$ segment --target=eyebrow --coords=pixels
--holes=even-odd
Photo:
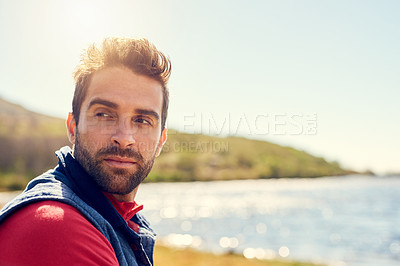
[[[89,104],[88,108],[92,107],[92,106],[97,104],[99,105],[103,105],[114,109],[118,108],[118,104],[115,103],[110,101],[98,98],[96,98],[92,100]]]
[[[159,120],[159,114],[156,112],[152,110],[140,109],[135,109],[135,112],[142,115],[146,115],[154,117],[157,120]]]
[[[113,102],[104,99],[98,98],[94,98],[89,104],[88,108],[89,108],[94,105],[99,104],[97,105],[102,105],[111,108],[116,109],[120,106],[119,105]],[[160,117],[158,113],[152,110],[144,109],[134,109],[135,113],[142,115],[146,115],[151,116],[158,120],[160,119]]]

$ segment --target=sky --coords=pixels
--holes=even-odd
[[[299,149],[357,171],[371,170],[379,174],[400,172],[400,106],[400,1],[338,0],[222,1],[124,0],[109,1],[71,0],[67,1],[47,0],[0,0],[0,97],[19,104],[33,111],[64,118],[71,109],[74,82],[72,76],[82,51],[91,43],[98,43],[109,36],[140,38],[147,38],[171,59],[173,71],[168,85],[171,96],[167,127],[190,133],[200,133],[222,136],[235,135],[253,139],[260,139]]]

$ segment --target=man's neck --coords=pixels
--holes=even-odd
[[[118,201],[123,202],[134,202],[139,186],[138,186],[131,192],[127,194],[122,195],[118,194],[115,194],[111,193]]]

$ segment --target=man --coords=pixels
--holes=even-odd
[[[31,181],[24,192],[4,207],[0,214],[0,265],[152,265],[155,236],[144,217],[137,212],[143,208],[134,201],[140,183],[145,179],[152,167],[155,157],[159,155],[166,138],[165,124],[169,99],[166,85],[169,78],[171,66],[170,61],[150,43],[144,39],[135,40],[118,38],[105,39],[101,47],[91,46],[83,56],[75,75],[76,86],[73,101],[72,111],[67,118],[67,131],[69,139],[73,145],[73,152],[69,147],[65,147],[56,152],[59,159],[58,166]]]

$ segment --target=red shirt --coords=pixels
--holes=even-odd
[[[41,201],[29,205],[19,210],[4,221],[0,227],[0,265],[119,265],[113,249],[109,242],[78,210],[71,206],[57,201]],[[135,202],[119,202],[110,194],[104,193],[116,209],[127,222],[130,227],[137,232],[140,226],[129,220],[138,212],[143,209],[142,205],[138,206]]]

